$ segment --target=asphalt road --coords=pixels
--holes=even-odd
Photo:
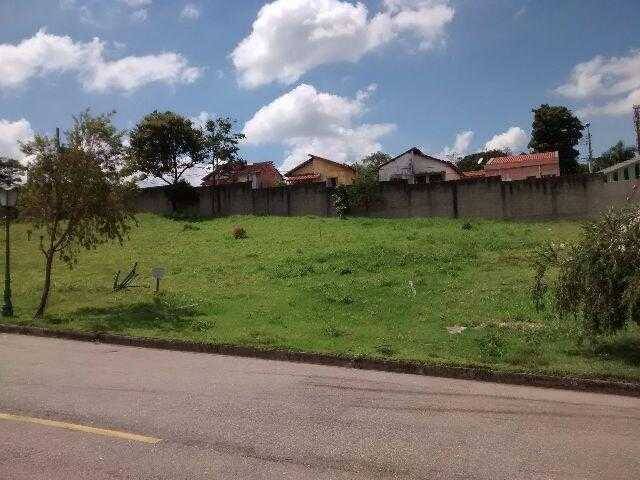
[[[29,479],[347,479],[408,478],[435,479],[640,479],[640,399],[376,372],[233,357],[173,352],[0,334],[0,479]],[[160,439],[156,444],[83,430],[90,427]],[[52,419],[60,424],[32,423]]]

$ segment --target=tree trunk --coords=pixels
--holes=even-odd
[[[51,279],[52,269],[55,252],[48,252],[45,256],[46,260],[45,267],[45,276],[43,289],[41,298],[40,303],[36,312],[33,318],[42,319],[44,315],[48,301],[50,291],[51,283]]]

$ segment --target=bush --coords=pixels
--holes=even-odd
[[[348,186],[342,185],[337,187],[333,196],[333,199],[337,214],[340,218],[344,218],[348,214],[361,210],[367,211],[372,206],[381,201],[382,197],[378,177],[377,169],[373,165],[361,166],[357,165],[358,174],[353,184]]]
[[[234,226],[232,230],[232,234],[235,239],[244,239],[248,236],[246,231],[243,227],[239,226]]]
[[[191,185],[185,180],[179,180],[176,184],[166,187],[165,193],[170,202],[174,205],[176,211],[183,211],[195,206],[199,203],[199,194],[197,188]]]
[[[535,284],[533,290],[533,298],[537,309],[542,310],[545,306],[546,293],[549,289],[547,273],[552,268],[557,274],[551,287],[554,292],[554,304],[557,311],[562,317],[571,314],[582,319],[586,333],[592,335],[614,333],[624,328],[629,320],[640,324],[640,210],[636,208],[611,209],[597,220],[583,226],[582,238],[574,244],[547,244],[537,252]]]

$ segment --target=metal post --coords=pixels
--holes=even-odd
[[[590,130],[590,123],[586,123],[587,133],[588,155],[589,169],[589,173],[592,173],[593,169],[593,157],[592,142],[592,138]]]
[[[2,315],[5,317],[12,317],[14,314],[13,310],[11,289],[10,260],[10,211],[8,207],[5,212],[5,274],[4,297],[4,304],[2,308]]]
[[[636,133],[637,147],[637,153],[640,154],[640,105],[634,105],[633,110],[634,108],[634,120]]]

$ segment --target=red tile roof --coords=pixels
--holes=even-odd
[[[320,174],[316,173],[311,173],[309,174],[293,175],[285,177],[287,183],[291,184],[292,183],[300,183],[311,182],[320,180]]]
[[[512,168],[517,168],[530,166],[553,165],[557,165],[559,161],[558,151],[553,152],[549,152],[500,157],[494,157],[485,165],[485,170],[494,170]]]
[[[484,177],[485,175],[485,171],[481,170],[477,170],[479,171],[467,171],[463,172],[465,178]]]
[[[488,172],[484,170],[479,170],[477,171],[467,171],[463,172],[464,176],[463,178],[478,178],[499,177],[500,175],[496,172]]]
[[[278,177],[280,175],[272,161],[267,161],[265,162],[259,162],[251,164],[233,164],[232,166],[226,165],[221,165],[214,171],[203,177],[202,182],[207,183],[214,175],[220,176],[219,181],[221,182],[229,179],[227,177],[234,177],[245,174],[252,174],[250,173],[262,174],[266,172],[277,172]]]

